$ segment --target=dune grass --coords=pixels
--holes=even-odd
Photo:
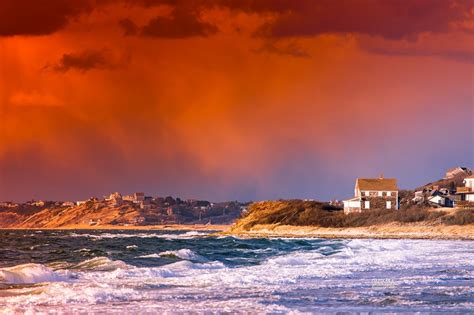
[[[270,201],[256,202],[250,206],[247,213],[237,221],[234,228],[247,230],[255,225],[275,224],[301,226],[313,226],[338,228],[357,227],[363,227],[386,224],[395,222],[404,223],[424,222],[427,224],[461,225],[474,223],[474,211],[470,210],[461,210],[451,213],[426,208],[414,207],[397,211],[391,210],[372,210],[359,213],[353,213],[346,215],[341,210],[326,203],[314,201],[292,200],[284,200],[280,201]]]

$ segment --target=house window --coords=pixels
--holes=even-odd
[[[382,197],[382,191],[378,191],[378,196],[381,197]]]
[[[391,191],[388,191],[387,194],[387,196],[391,196],[392,195]]]
[[[370,209],[370,201],[365,201],[364,204],[364,208],[369,209]]]
[[[370,196],[370,192],[369,191],[365,191],[365,196]]]
[[[391,201],[387,201],[386,203],[386,207],[387,209],[391,209]]]

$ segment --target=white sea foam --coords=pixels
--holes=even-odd
[[[178,258],[184,260],[188,260],[192,261],[203,262],[207,261],[204,257],[200,255],[189,249],[184,248],[186,249],[182,249],[171,251],[165,251],[158,253],[151,254],[139,256],[139,258],[163,258],[161,257]]]
[[[112,260],[106,257],[96,257],[91,259],[75,264],[69,266],[69,269],[84,271],[110,271],[118,269],[127,269],[132,267],[119,260]]]
[[[63,273],[53,271],[53,270],[41,264],[24,264],[22,265],[18,265],[13,267],[0,269],[0,282],[8,283],[13,284],[31,284],[36,283],[47,282],[64,281],[68,279],[68,271],[61,272]]]
[[[93,250],[86,248],[82,248],[78,250],[73,251],[76,252],[90,252]]]
[[[188,231],[190,232],[175,234],[171,234],[149,233],[139,233],[135,234],[121,233],[109,233],[95,234],[91,234],[83,233],[85,234],[72,233],[64,237],[80,237],[96,239],[112,239],[119,238],[117,239],[124,238],[151,238],[174,239],[187,239],[209,235],[210,234],[206,232]]]
[[[330,299],[338,293],[342,301],[353,300],[356,306],[362,300],[377,304],[390,303],[413,306],[411,301],[404,301],[409,287],[424,285],[429,290],[436,290],[438,283],[444,280],[424,271],[436,268],[443,270],[466,270],[459,278],[473,277],[473,256],[472,243],[448,241],[384,240],[353,240],[343,242],[343,247],[331,255],[322,255],[333,250],[331,246],[319,248],[315,250],[293,252],[278,256],[272,256],[258,265],[234,267],[230,268],[219,262],[193,262],[196,253],[188,249],[155,253],[153,257],[169,254],[184,260],[163,266],[138,268],[102,257],[86,261],[75,266],[79,276],[67,282],[57,282],[49,284],[43,293],[35,295],[21,295],[0,299],[0,306],[11,311],[46,311],[45,307],[53,306],[67,312],[72,307],[81,312],[111,312],[118,305],[131,305],[136,312],[211,312],[232,312],[236,310],[253,313],[274,312],[289,312],[291,308],[284,307],[285,299],[299,301],[303,293],[309,304],[317,308],[319,299]],[[455,287],[443,287],[443,296],[469,294],[467,288]],[[398,290],[404,291],[388,302],[383,292]],[[393,279],[387,280],[387,273],[396,274]],[[464,307],[474,306],[472,302],[466,301]],[[304,313],[315,309],[302,309]],[[293,291],[296,295],[285,296]]]

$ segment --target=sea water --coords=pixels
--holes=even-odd
[[[228,236],[218,236],[210,232],[194,231],[24,231],[0,231],[0,314],[21,313],[180,313],[184,312],[203,313],[239,312],[244,313],[299,313],[374,312],[467,313],[474,311],[474,241],[402,240],[278,238],[261,238],[245,239]]]

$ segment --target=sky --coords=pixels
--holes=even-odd
[[[474,167],[474,0],[228,0],[51,0],[46,3],[34,0],[1,0],[0,5],[0,200],[79,200],[116,191],[127,193],[143,191],[150,195],[214,200],[253,200],[287,198],[338,199],[352,197],[356,177],[397,177],[399,188],[413,188],[442,177],[447,169],[456,166]]]

